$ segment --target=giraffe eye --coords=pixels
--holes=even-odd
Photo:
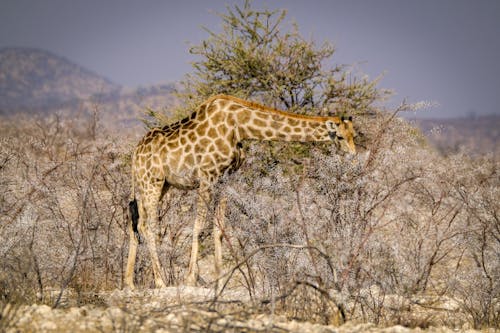
[[[337,136],[338,141],[339,140],[343,140],[344,138],[341,136]]]

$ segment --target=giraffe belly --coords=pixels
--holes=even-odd
[[[242,154],[238,152],[231,154],[227,154],[227,155],[219,153],[209,154],[189,154],[175,161],[178,163],[173,167],[170,165],[172,167],[164,169],[165,179],[170,185],[178,188],[187,189],[194,189],[198,188],[201,182],[212,183],[216,182],[225,170],[230,169],[237,169],[241,163],[240,159]]]
[[[193,169],[183,169],[179,170],[168,172],[165,177],[166,181],[171,185],[177,188],[189,190],[199,188],[200,180],[197,172]]]

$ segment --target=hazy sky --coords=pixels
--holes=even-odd
[[[288,8],[287,19],[296,21],[303,36],[314,39],[319,45],[326,40],[332,42],[337,50],[333,60],[339,64],[358,64],[357,68],[372,78],[384,73],[380,87],[393,89],[397,94],[391,101],[396,103],[406,97],[411,102],[423,100],[439,102],[440,106],[426,112],[424,116],[437,117],[455,115],[500,113],[500,0],[254,0],[253,8]],[[118,83],[129,87],[176,81],[192,70],[189,62],[195,59],[188,52],[189,47],[208,37],[202,26],[219,32],[221,20],[213,12],[225,12],[226,5],[243,4],[243,0],[176,0],[0,0],[0,48],[15,46],[42,48],[62,56]]]

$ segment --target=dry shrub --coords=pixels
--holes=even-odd
[[[247,160],[238,172],[224,177],[215,190],[228,198],[227,227],[224,231],[226,288],[244,288],[259,309],[297,319],[337,324],[340,319],[369,321],[383,324],[397,323],[409,326],[448,325],[461,326],[466,319],[473,327],[498,326],[500,290],[498,200],[499,192],[498,162],[494,156],[471,159],[464,155],[441,156],[430,148],[418,131],[403,120],[382,112],[370,118],[357,118],[360,152],[357,156],[340,156],[334,147],[324,144],[251,143],[245,145]],[[50,290],[72,287],[83,301],[92,302],[84,293],[122,287],[123,270],[128,244],[126,207],[129,196],[129,155],[135,142],[119,141],[92,127],[92,134],[61,119],[53,118],[49,121],[29,121],[19,125],[3,125],[0,155],[1,213],[0,280],[2,302],[23,299],[18,302],[47,301]],[[195,193],[172,189],[160,207],[160,224],[152,226],[158,236],[160,257],[169,284],[180,284],[186,271],[191,243],[190,234],[195,212]],[[138,285],[151,288],[153,281],[146,246],[139,247],[136,275]],[[202,262],[210,258],[212,238],[202,244]],[[203,268],[201,277],[207,284],[215,278]],[[61,304],[62,293],[50,298],[51,304]]]
[[[305,283],[335,295],[333,299],[340,308],[344,307],[348,319],[426,327],[430,325],[463,325],[463,315],[451,316],[451,312],[457,311],[456,303],[468,316],[473,327],[498,326],[497,304],[500,294],[498,200],[498,162],[492,157],[473,160],[464,155],[443,157],[427,146],[423,137],[405,121],[384,113],[361,122],[367,151],[353,157],[338,155],[334,148],[316,144],[306,145],[306,153],[291,155],[289,150],[273,147],[269,149],[267,144],[252,145],[244,169],[226,179],[220,190],[230,198],[228,215],[231,227],[230,246],[238,246],[236,262],[249,256],[246,269],[240,269],[241,280],[250,294],[269,299],[280,298],[273,311],[281,309],[291,317],[297,316],[293,305],[298,293],[290,294],[290,284]],[[302,313],[310,311],[304,318],[317,319],[320,311],[314,298],[304,291],[301,302],[310,305],[301,309]]]
[[[1,180],[5,185],[1,200],[3,213],[1,219],[0,236],[2,240],[1,254],[4,259],[2,263],[2,282],[8,284],[5,291],[20,289],[30,294],[29,300],[36,296],[42,300],[46,288],[65,288],[69,286],[86,291],[113,288],[120,284],[122,273],[122,265],[127,238],[125,234],[126,226],[125,203],[128,198],[128,180],[125,159],[128,149],[105,137],[95,139],[70,123],[57,117],[47,120],[33,120],[16,125],[12,123],[5,124],[1,155],[4,162],[1,171]]]

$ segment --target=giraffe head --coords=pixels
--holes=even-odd
[[[354,137],[357,135],[353,127],[352,120],[352,116],[346,117],[343,116],[339,118],[335,118],[335,120],[327,120],[326,125],[330,139],[336,144],[338,148],[345,152],[352,154],[356,154],[356,149],[354,141]]]

